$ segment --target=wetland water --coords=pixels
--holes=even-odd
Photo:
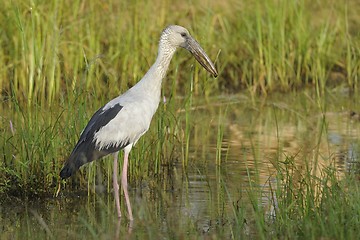
[[[303,92],[299,94],[274,96],[261,100],[252,101],[248,96],[240,95],[215,98],[208,101],[194,101],[190,114],[191,136],[189,142],[188,166],[184,168],[180,159],[169,167],[164,167],[161,173],[162,177],[150,177],[135,186],[130,182],[129,192],[135,220],[130,224],[126,218],[118,221],[115,212],[115,206],[112,193],[87,194],[86,192],[61,193],[58,198],[34,199],[29,200],[14,198],[3,200],[0,209],[1,239],[58,238],[65,239],[86,239],[90,238],[105,239],[127,238],[132,239],[170,239],[197,238],[214,239],[218,237],[227,238],[236,238],[238,233],[234,230],[238,224],[243,225],[241,232],[246,236],[256,235],[251,215],[253,196],[257,198],[259,204],[266,209],[270,219],[275,218],[276,199],[274,192],[281,184],[277,174],[279,163],[291,158],[296,166],[312,166],[312,174],[321,176],[322,169],[331,165],[339,172],[341,176],[358,169],[360,119],[357,114],[359,110],[355,99],[349,98],[346,94],[328,93],[324,101],[320,103],[312,93]],[[234,214],[242,210],[244,219],[240,221]],[[180,118],[185,118],[185,113],[181,110],[176,113]],[[124,201],[121,209],[125,212]]]

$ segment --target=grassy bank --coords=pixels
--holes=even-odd
[[[359,211],[358,203],[359,192],[357,159],[346,159],[347,148],[357,143],[351,141],[343,146],[335,147],[329,141],[333,124],[341,124],[339,136],[345,136],[352,130],[355,135],[359,126],[356,119],[351,123],[348,115],[338,118],[339,122],[331,120],[332,115],[317,115],[323,107],[333,114],[339,111],[339,107],[356,110],[358,98],[338,97],[328,93],[325,102],[318,104],[317,94],[304,92],[300,96],[288,95],[289,101],[280,96],[280,100],[254,101],[249,96],[235,96],[231,99],[225,98],[213,98],[209,101],[199,98],[173,99],[165,104],[161,104],[149,131],[139,142],[130,155],[130,181],[132,189],[144,193],[144,202],[134,201],[136,212],[140,216],[134,229],[132,237],[181,238],[185,231],[190,238],[236,238],[240,236],[262,239],[271,238],[313,238],[326,237],[340,239],[357,238],[360,234],[357,227]],[[28,217],[18,220],[17,228],[10,225],[5,229],[17,229],[20,236],[50,236],[48,232],[58,237],[73,235],[84,238],[90,235],[99,239],[105,232],[111,239],[116,223],[111,187],[112,162],[110,157],[85,166],[77,174],[62,185],[61,198],[53,198],[59,178],[58,174],[64,160],[71,150],[80,132],[98,103],[90,100],[92,95],[86,92],[77,96],[73,102],[64,97],[59,106],[47,109],[35,105],[29,112],[14,104],[12,109],[5,109],[11,121],[3,121],[0,143],[3,152],[0,168],[0,189],[3,196],[11,196],[21,202],[25,199],[49,199],[54,202],[41,215],[49,228],[45,233],[37,224],[38,219],[32,220],[37,215],[30,211]],[[217,207],[209,206],[213,223],[208,234],[198,230],[196,221],[189,218],[187,228],[179,230],[177,219],[184,220],[183,211],[165,208],[172,203],[171,199],[179,194],[179,190],[170,190],[175,179],[186,178],[187,172],[194,171],[195,164],[216,165],[216,186],[211,186],[212,201]],[[231,179],[227,165],[234,161],[245,166],[234,175],[243,176],[238,182]],[[73,198],[74,193],[81,196],[83,209],[79,210],[75,204],[68,204],[74,209],[69,212],[63,209],[67,201],[79,201],[78,197]],[[94,194],[103,188],[107,200],[97,209],[91,199],[102,198],[104,194]],[[164,221],[164,215],[169,222],[165,231],[157,231]],[[61,221],[68,222],[70,218],[74,223],[65,231]],[[184,171],[174,175],[174,164]],[[264,195],[270,188],[272,193],[265,196],[269,204],[264,204]],[[126,224],[122,224],[120,231],[126,233]],[[266,147],[258,147],[259,142],[267,143]],[[66,221],[58,216],[66,213]],[[295,124],[298,132],[292,133]],[[11,230],[8,236],[14,236]],[[184,191],[185,196],[191,192]],[[357,151],[356,145],[352,151]]]
[[[315,86],[321,94],[327,85],[342,85],[357,90],[360,67],[359,52],[360,38],[356,27],[360,24],[359,7],[356,0],[342,1],[257,1],[199,1],[186,4],[182,2],[155,1],[151,3],[127,1],[85,2],[80,0],[55,2],[41,1],[14,1],[3,3],[0,18],[1,39],[0,62],[0,86],[2,99],[15,98],[22,102],[31,103],[49,104],[63,95],[71,94],[79,89],[96,92],[96,97],[101,94],[112,97],[137,82],[153,62],[156,55],[158,38],[162,29],[167,25],[173,23],[186,26],[199,41],[212,59],[216,61],[221,76],[216,81],[208,80],[207,74],[199,69],[199,65],[189,63],[189,54],[182,52],[177,54],[171,65],[170,71],[164,88],[169,90],[173,84],[175,94],[183,94],[188,72],[193,68],[198,76],[194,84],[195,94],[206,94],[222,92],[236,92],[243,88],[253,92],[289,91],[309,85]]]
[[[218,239],[236,239],[240,238],[263,239],[285,239],[289,238],[310,239],[326,238],[335,239],[357,239],[360,235],[358,227],[360,211],[358,200],[360,196],[358,175],[359,167],[356,155],[360,146],[358,140],[344,140],[344,145],[330,143],[332,124],[341,124],[339,135],[345,138],[346,133],[354,131],[354,135],[359,132],[359,122],[340,117],[337,122],[331,121],[332,114],[316,116],[314,112],[321,111],[316,101],[316,94],[303,93],[303,97],[289,96],[291,100],[268,100],[268,107],[258,102],[251,105],[251,97],[240,104],[223,103],[224,99],[217,98],[215,102],[221,105],[203,108],[206,100],[193,99],[192,107],[185,112],[187,100],[181,99],[174,106],[162,104],[149,132],[140,141],[131,154],[130,181],[135,221],[134,227],[129,231],[126,219],[118,223],[111,190],[112,157],[85,166],[63,186],[60,197],[54,199],[50,194],[55,191],[57,175],[62,163],[61,158],[66,157],[73,146],[81,124],[86,124],[86,108],[93,108],[81,101],[76,105],[70,102],[63,110],[49,111],[34,108],[32,118],[37,120],[23,131],[20,126],[25,116],[13,119],[14,135],[6,138],[6,156],[13,156],[2,166],[0,180],[10,180],[6,189],[1,181],[2,190],[7,191],[7,195],[20,196],[11,204],[0,202],[0,212],[7,212],[3,216],[13,216],[10,220],[4,219],[4,236],[21,238],[38,237],[62,238],[71,236],[75,238],[115,238],[115,232],[130,238],[157,239],[161,238]],[[186,206],[187,198],[194,197],[193,187],[198,189],[210,212],[206,217],[210,227],[204,232],[202,227],[203,216],[190,215]],[[7,205],[19,209],[26,191],[30,200],[27,215],[20,215],[21,210],[16,210],[14,215]],[[328,111],[333,114],[338,107],[335,103],[348,97],[327,96]],[[357,98],[339,104],[348,109],[356,106]],[[177,206],[180,196],[184,198],[184,207]],[[92,194],[105,185],[105,193]],[[347,156],[349,147],[353,152],[353,157]],[[185,180],[192,173],[197,177]],[[296,133],[291,135],[296,122]],[[75,127],[67,127],[67,121]],[[41,208],[36,209],[39,200]],[[176,107],[182,105],[180,112]],[[186,150],[188,159],[184,159]],[[182,184],[189,185],[181,189]],[[241,99],[237,96],[232,101]],[[79,97],[86,99],[85,95]]]
[[[251,203],[251,209],[219,178],[220,198],[232,201],[232,214],[219,211],[217,215],[228,219],[227,232],[218,227],[217,234],[228,237],[247,236],[282,238],[358,238],[359,192],[357,174],[333,167],[332,149],[322,150],[322,145],[330,146],[327,113],[336,114],[342,111],[347,112],[337,121],[348,124],[347,110],[359,114],[358,101],[360,66],[359,5],[356,0],[340,1],[255,1],[245,0],[181,2],[157,1],[153,2],[137,1],[24,1],[3,1],[0,14],[0,195],[24,198],[53,196],[59,182],[58,172],[77,140],[79,134],[94,112],[106,102],[136,83],[155,60],[160,32],[168,23],[186,26],[215,62],[221,75],[214,81],[188,53],[180,51],[175,55],[163,86],[164,101],[160,105],[149,130],[132,151],[129,174],[131,185],[136,188],[146,182],[153,191],[162,190],[161,184],[167,181],[174,166],[182,166],[185,173],[197,160],[206,165],[209,146],[215,146],[216,150],[213,156],[217,171],[221,172],[232,150],[226,145],[226,141],[239,142],[241,161],[256,162],[268,157],[262,151],[277,150],[269,153],[274,170],[273,176],[276,180],[271,201],[276,218],[268,215],[268,210],[262,206],[258,189],[250,187],[243,194]],[[102,191],[111,193],[112,162],[109,157],[83,167],[79,173],[62,185],[63,194],[79,191],[90,195],[105,186]],[[269,131],[274,138],[268,139],[269,145],[260,150],[255,148],[254,125],[242,130],[243,123],[255,123],[260,120],[260,132]],[[276,92],[290,93],[310,88],[296,103],[288,103],[294,95],[286,95],[279,103],[269,102],[265,95]],[[286,142],[287,134],[281,135],[282,128],[308,128],[303,135],[291,135],[295,140]],[[250,183],[259,184],[261,176],[257,167],[244,171]],[[108,224],[94,225],[83,220],[94,237],[98,236]],[[352,96],[340,101],[329,88],[342,88],[335,94],[352,92]],[[190,225],[190,233],[197,237],[204,236]],[[220,98],[214,96],[241,92],[247,93]],[[327,166],[315,173],[317,166],[325,162]],[[182,237],[173,232],[161,237]],[[296,118],[295,124],[290,126],[285,123]],[[195,113],[205,111],[202,119]],[[300,155],[305,148],[313,151]],[[344,125],[342,129],[357,127]],[[306,143],[299,141],[310,137]],[[323,120],[316,117],[323,114]],[[32,235],[30,227],[27,234]]]

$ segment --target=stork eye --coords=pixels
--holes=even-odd
[[[182,37],[186,37],[186,33],[184,32],[182,32],[181,35]]]

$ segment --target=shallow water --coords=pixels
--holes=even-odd
[[[31,200],[11,198],[3,200],[0,209],[1,239],[56,238],[84,239],[89,237],[105,239],[128,238],[162,239],[205,238],[234,238],[240,233],[235,231],[237,225],[244,224],[240,234],[251,237],[254,233],[251,219],[252,197],[256,196],[259,203],[266,209],[270,217],[275,217],[276,199],[273,193],[281,183],[277,182],[277,174],[279,163],[290,158],[294,160],[295,165],[302,166],[309,163],[312,167],[314,175],[321,174],[323,168],[332,164],[342,176],[351,171],[358,171],[359,140],[360,122],[356,100],[341,93],[328,93],[324,101],[318,102],[312,93],[305,92],[298,94],[273,96],[270,98],[253,100],[245,95],[215,98],[208,101],[194,101],[191,112],[191,137],[189,143],[189,153],[188,166],[184,168],[180,159],[173,164],[163,168],[161,180],[154,179],[151,183],[145,181],[129,188],[135,220],[132,224],[125,218],[119,221],[116,216],[112,193],[87,194],[83,192],[61,193],[58,198],[51,197],[44,199]],[[235,211],[244,210],[244,223],[235,217]],[[185,118],[185,113],[180,107],[177,115],[181,118]],[[122,210],[125,214],[125,207],[122,201]]]

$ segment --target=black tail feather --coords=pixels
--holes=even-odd
[[[65,179],[71,176],[83,165],[90,162],[100,158],[114,152],[116,152],[120,150],[124,147],[128,145],[128,143],[125,144],[121,146],[115,147],[110,147],[106,149],[100,151],[95,149],[95,148],[94,144],[89,144],[79,143],[75,148],[66,162],[64,167],[63,168],[60,173],[60,178]]]
[[[77,169],[74,168],[73,164],[68,164],[64,166],[60,173],[60,175],[61,179],[65,179],[70,177]]]
[[[84,152],[74,151],[66,162],[64,167],[63,168],[60,173],[60,177],[63,179],[65,179],[71,176],[83,165],[95,159],[87,158],[91,156],[87,156]]]

